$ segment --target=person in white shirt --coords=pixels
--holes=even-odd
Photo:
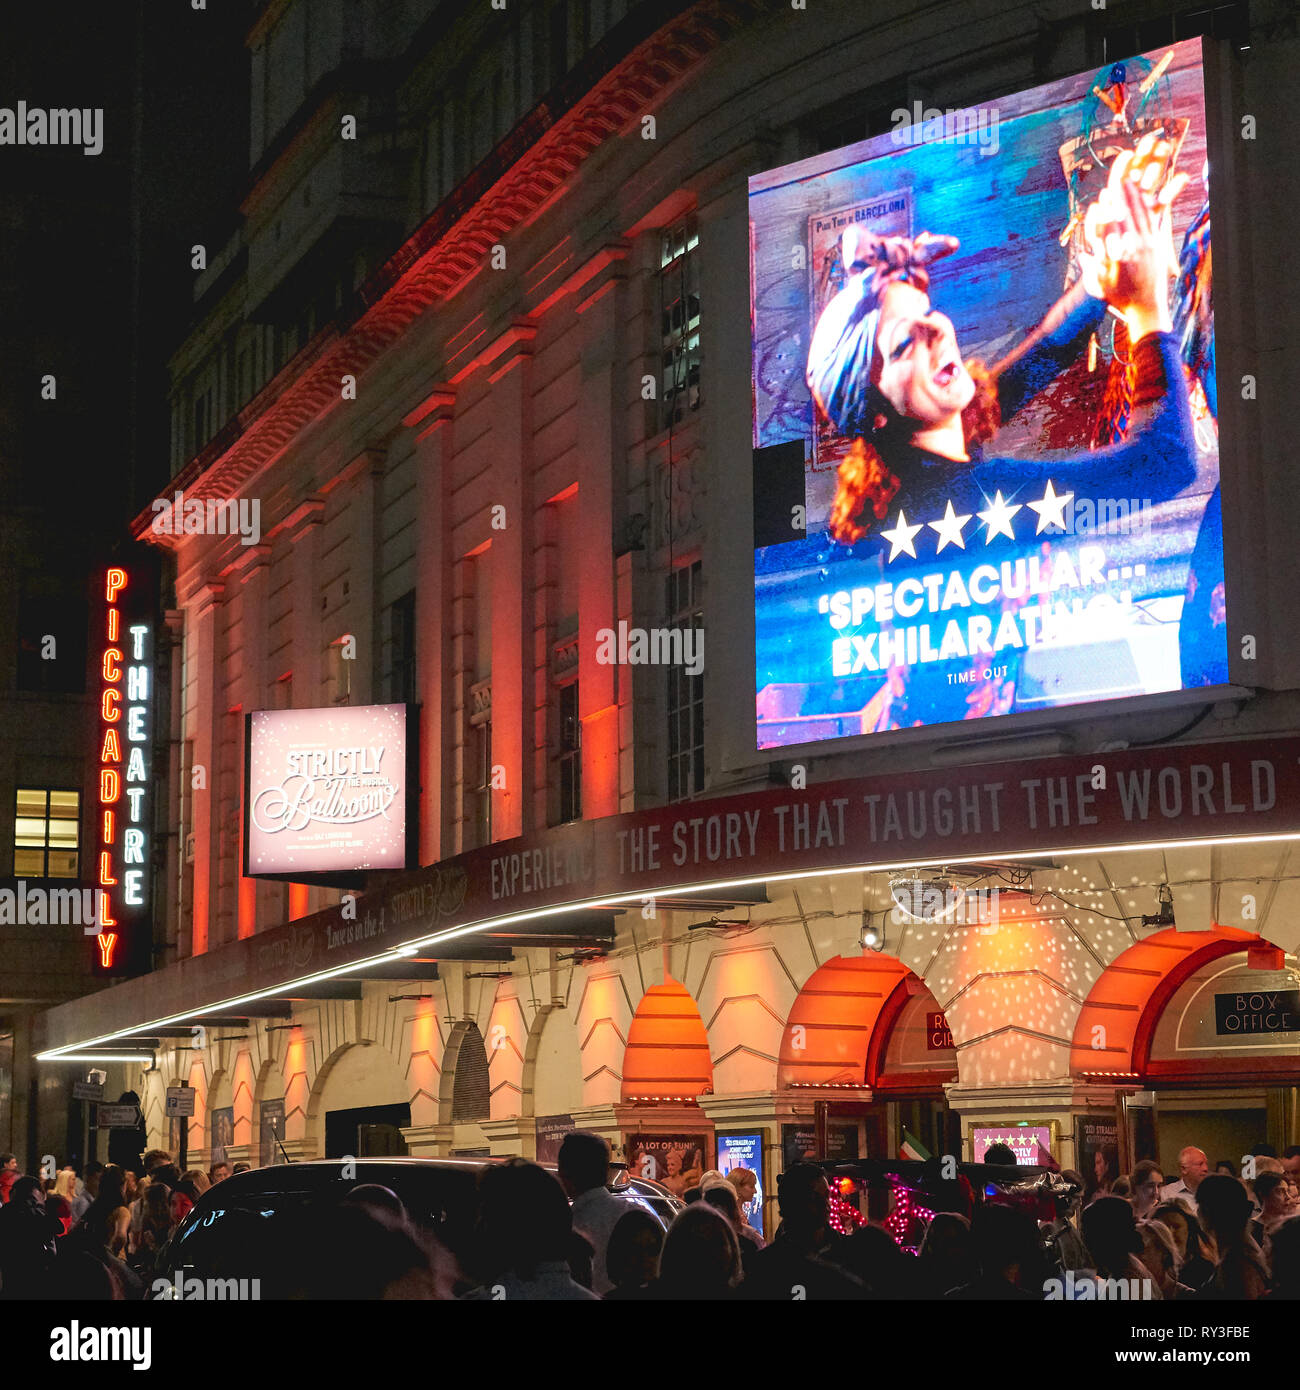
[[[1195,1193],[1201,1182],[1209,1173],[1207,1156],[1201,1149],[1189,1145],[1181,1150],[1179,1156],[1180,1179],[1164,1186],[1160,1192],[1160,1201],[1181,1200],[1195,1208]]]
[[[593,1132],[575,1131],[564,1137],[557,1158],[559,1178],[571,1200],[573,1228],[585,1236],[593,1248],[592,1289],[601,1298],[614,1287],[606,1268],[606,1253],[610,1237],[617,1222],[630,1209],[627,1200],[615,1196],[608,1191],[609,1145],[603,1137]]]

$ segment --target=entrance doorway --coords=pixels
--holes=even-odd
[[[408,1148],[401,1131],[412,1123],[409,1103],[327,1111],[325,1117],[325,1158],[396,1156],[407,1154]]]

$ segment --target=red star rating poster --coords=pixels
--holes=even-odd
[[[965,111],[900,110],[890,134],[750,179],[754,347],[756,703],[758,747],[793,747],[894,729],[936,725],[1228,684],[1203,76],[1199,41],[1193,40]],[[807,247],[808,282],[790,275],[792,248]],[[765,503],[773,495],[793,500],[788,512]]]

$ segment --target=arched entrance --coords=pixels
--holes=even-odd
[[[1187,1145],[1203,1149],[1211,1166],[1222,1159],[1239,1166],[1242,1156],[1264,1141],[1280,1149],[1300,1141],[1300,962],[1254,934],[1217,924],[1208,932],[1161,931],[1125,950],[1099,978],[1082,1009],[1071,1048],[1075,1076],[1131,1089],[1123,1098],[1127,1161],[1153,1156],[1170,1175],[1177,1171],[1177,1153]]]
[[[958,1120],[948,1112],[943,1087],[957,1077],[956,1051],[941,1006],[921,979],[895,957],[877,953],[835,957],[810,975],[792,1006],[782,1040],[778,1077],[780,1090],[810,1100],[813,1107],[824,1106],[826,1156],[886,1156],[957,1152]],[[788,1161],[810,1139],[805,1135],[783,1135],[784,1158]]]
[[[713,1071],[707,1032],[695,1000],[680,982],[667,977],[663,984],[650,987],[643,996],[629,1027],[621,1088],[625,1154],[632,1169],[640,1175],[661,1182],[679,1196],[698,1179],[701,1172],[713,1165],[713,1128],[698,1106],[698,1097],[713,1092]]]
[[[372,1044],[347,1044],[332,1056],[319,1073],[311,1102],[311,1122],[317,1138],[317,1151],[328,1157],[404,1154],[407,1148],[400,1129],[410,1126],[410,1101],[397,1061],[384,1047]]]

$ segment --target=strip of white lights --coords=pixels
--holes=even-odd
[[[154,1060],[154,1050],[124,1053],[109,1052],[62,1053],[57,1056],[40,1058],[49,1061],[98,1063],[102,1062],[117,1063],[150,1062]]]
[[[265,999],[284,997],[290,991],[343,976],[355,975],[372,966],[392,964],[435,945],[469,935],[584,910],[644,903],[647,898],[685,897],[691,893],[849,875],[930,867],[938,862],[933,854],[925,858],[788,872],[645,889],[612,897],[573,901],[561,905],[482,920],[420,938],[371,957],[280,984],[272,988],[216,1002],[196,1005],[182,1012],[110,1034],[65,1045],[36,1054],[37,1062],[69,1060],[72,1052],[129,1039],[134,1036]],[[997,853],[998,861],[1039,860],[1049,856],[1086,856],[1149,851],[1175,847],[1181,850],[1247,844],[1300,843],[1300,832],[1258,836],[1229,836],[1201,839],[1176,839],[1096,846],[1049,847],[1019,852]],[[941,858],[945,866],[989,863],[988,851],[981,855]]]

